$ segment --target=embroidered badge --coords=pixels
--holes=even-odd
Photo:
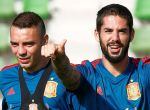
[[[141,97],[141,95],[138,82],[131,82],[133,83],[129,83],[127,86],[127,90],[128,100],[136,100]]]
[[[13,87],[11,87],[8,92],[7,95],[11,95],[15,94],[15,92]]]
[[[54,97],[56,97],[57,87],[58,83],[54,81],[48,81],[45,88],[44,95],[44,96],[49,98]]]

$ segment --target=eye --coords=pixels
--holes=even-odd
[[[110,29],[105,29],[106,34],[107,33],[110,33],[114,30]]]
[[[29,47],[35,46],[33,45],[36,43],[32,42],[27,42],[23,44],[26,46]]]
[[[119,31],[122,33],[126,33],[127,32],[123,30]]]
[[[122,34],[126,34],[127,33],[127,29],[122,29],[118,31]]]
[[[13,47],[17,47],[18,45],[18,43],[12,42],[11,43],[12,48]]]

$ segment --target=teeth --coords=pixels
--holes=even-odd
[[[110,46],[110,48],[115,49],[121,47],[119,46]]]

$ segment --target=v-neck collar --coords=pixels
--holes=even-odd
[[[117,76],[115,76],[107,70],[103,64],[103,62],[101,61],[97,68],[98,68],[98,72],[99,70],[98,74],[100,74],[111,81],[111,83],[117,84],[117,83],[121,82],[121,79],[122,81],[125,77],[129,76],[129,75],[132,71],[130,70],[134,67],[133,66],[131,59],[129,57],[129,62],[127,67],[125,71],[116,77]]]

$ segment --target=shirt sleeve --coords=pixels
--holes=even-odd
[[[84,97],[84,95],[90,93],[88,92],[94,93],[95,89],[95,82],[94,84],[95,80],[95,79],[94,75],[95,77],[95,72],[94,68],[90,62],[89,61],[85,61],[85,63],[83,64],[78,65],[74,68],[81,74],[80,80],[80,84],[76,91],[74,92],[79,93],[81,94],[79,95],[83,95]]]
[[[141,74],[140,74],[143,82],[146,87],[148,85],[150,88],[150,58],[146,57],[147,58],[143,58],[140,63],[139,70]]]

